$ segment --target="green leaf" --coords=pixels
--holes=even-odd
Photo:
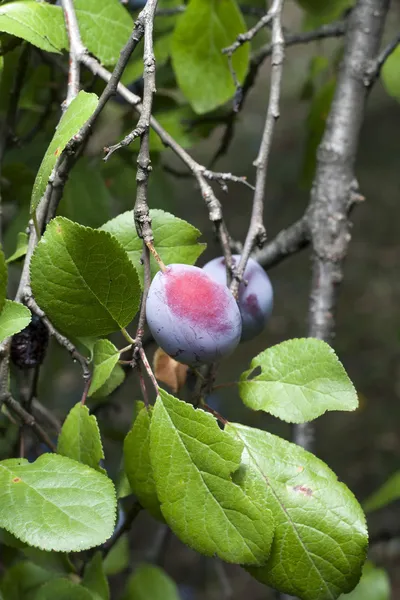
[[[8,264],[17,260],[25,256],[27,250],[28,244],[28,235],[24,232],[19,232],[17,238],[16,248],[12,255],[6,260],[7,265]]]
[[[133,492],[137,497],[140,503],[154,518],[164,521],[160,508],[160,503],[158,499],[150,459],[150,434],[151,412],[142,407],[135,420],[132,429],[125,438],[124,447],[124,465],[126,474]]]
[[[122,6],[118,0],[74,0],[76,12],[83,43],[104,65],[114,65],[117,61],[122,47],[127,41],[133,29],[133,21],[127,10]],[[35,1],[21,1],[7,4],[0,8],[0,30],[19,37],[48,52],[58,52],[69,47],[62,8]]]
[[[276,528],[270,556],[264,567],[248,569],[258,580],[279,590],[305,600],[335,600],[341,593],[351,591],[359,581],[367,549],[368,539],[365,518],[361,508],[351,492],[323,462],[301,448],[267,432],[237,424],[230,424],[225,428],[228,434],[245,446],[242,457],[243,467],[238,477],[244,489],[251,493],[263,494],[273,514]]]
[[[125,373],[122,367],[118,363],[114,368],[110,376],[100,389],[93,393],[91,397],[93,399],[100,399],[108,397],[112,393],[122,384],[125,378]]]
[[[96,341],[93,351],[93,375],[89,390],[89,396],[90,396],[101,388],[109,378],[115,366],[118,362],[120,357],[118,349],[107,339],[103,339]]]
[[[193,265],[204,250],[206,245],[197,242],[201,232],[185,221],[161,210],[151,209],[150,213],[154,238],[154,244],[164,263],[167,264],[176,263]],[[136,233],[132,210],[118,216],[102,226],[102,230],[107,231],[116,237],[127,253],[138,272],[141,281],[143,284],[144,270],[140,262],[143,247],[143,243]],[[158,270],[157,263],[151,257],[151,265],[152,277]]]
[[[122,6],[119,0],[74,0],[78,21],[83,42],[87,47],[91,53],[98,57],[101,62],[105,65],[113,65],[117,62],[122,48],[128,40],[134,26],[133,20],[126,8]]]
[[[82,337],[78,336],[75,340],[71,340],[79,347],[80,346],[84,347],[82,351],[85,356],[88,356],[91,361],[93,360],[93,355],[95,343],[99,340],[95,337]]]
[[[70,219],[83,225],[95,228],[99,227],[110,217],[111,197],[109,192],[100,173],[99,164],[91,162],[85,157],[82,157],[75,166],[66,184],[64,191],[60,214]]]
[[[101,552],[96,552],[96,553],[87,565],[85,569],[82,583],[84,587],[90,590],[96,598],[103,600],[109,600],[110,594],[108,582],[104,572],[102,556]]]
[[[123,534],[113,546],[105,558],[103,564],[105,574],[108,576],[114,575],[119,573],[126,569],[130,565],[129,543],[127,534]]]
[[[323,341],[311,338],[289,340],[263,351],[251,361],[250,369],[242,374],[239,386],[239,393],[245,405],[254,410],[263,410],[287,422],[300,423],[313,420],[327,411],[334,410],[352,411],[358,407],[358,400],[356,392],[345,370],[331,347]],[[260,374],[249,379],[254,370],[260,368]]]
[[[113,534],[116,512],[116,498],[113,484],[106,476],[82,464],[68,458],[53,454],[43,454],[33,463],[20,459],[11,459],[0,462],[0,525],[28,544],[47,550],[67,552],[84,550],[103,544]],[[18,513],[14,510],[18,505]]]
[[[16,302],[9,300],[5,300],[4,308],[0,314],[0,342],[1,342],[8,337],[13,335],[28,326],[31,320],[31,313],[28,308]]]
[[[29,600],[36,597],[37,590],[46,582],[56,577],[56,574],[29,561],[25,560],[12,565],[5,573],[1,581],[0,588],[4,595],[4,600]]]
[[[400,47],[399,45],[389,57],[388,57],[383,66],[381,75],[384,86],[388,94],[399,101],[400,101]]]
[[[364,568],[360,582],[354,590],[348,594],[340,596],[340,600],[390,600],[391,596],[391,588],[389,578],[386,572],[382,569],[374,567],[371,563],[367,562]]]
[[[8,33],[25,40],[43,50],[49,52],[58,53],[69,45],[61,8],[49,5],[50,4],[33,1],[20,2],[12,2],[0,7],[0,31]]]
[[[7,291],[8,275],[5,257],[3,252],[0,248],[0,314],[3,309],[5,304]]]
[[[367,512],[371,512],[380,509],[397,500],[400,499],[400,471],[395,473],[376,491],[363,503],[364,510]]]
[[[105,474],[105,470],[98,466],[104,455],[100,433],[95,415],[90,415],[87,406],[77,403],[70,411],[64,423],[58,439],[57,448],[57,452],[62,455],[84,464]]]
[[[175,582],[160,568],[152,565],[144,564],[140,564],[128,581],[127,588],[122,600],[179,600],[180,597]]]
[[[119,499],[123,499],[133,494],[132,490],[128,479],[125,471],[123,469],[118,473],[118,478],[116,483],[117,497]]]
[[[35,597],[35,600],[97,600],[89,590],[70,580],[71,579],[61,578],[49,582],[42,586]]]
[[[82,337],[107,335],[128,325],[138,311],[140,296],[140,287],[136,271],[122,247],[114,237],[104,231],[85,228],[60,216],[51,221],[36,248],[31,263],[31,282],[34,295],[38,303],[57,328],[68,334]]]
[[[234,42],[237,35],[246,31],[246,25],[235,1],[231,0],[218,1],[214,0],[190,0],[185,12],[180,18],[174,31],[172,45],[172,62],[179,86],[197,114],[207,113],[226,102],[235,95],[235,88],[229,68],[227,56],[222,54],[222,49]],[[249,44],[244,44],[232,57],[233,67],[241,84],[247,72],[249,60]]]
[[[51,174],[61,153],[65,148],[68,142],[78,133],[81,128],[93,113],[98,103],[98,97],[94,94],[80,91],[76,98],[72,101],[62,117],[56,130],[53,138],[48,148],[37,173],[32,192],[31,205],[31,210],[32,214],[36,210],[45,191]]]
[[[150,433],[150,455],[157,492],[164,518],[174,533],[186,544],[201,553],[210,556],[216,555],[228,562],[248,564],[264,564],[269,554],[274,526],[270,511],[262,500],[248,495],[232,481],[232,474],[239,469],[243,445],[220,430],[215,419],[209,414],[175,398],[161,389],[152,414]]]

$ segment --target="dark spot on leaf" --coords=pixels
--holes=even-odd
[[[61,154],[61,149],[59,147],[55,150],[54,154],[55,156],[59,156],[60,152]]]
[[[312,496],[313,494],[313,493],[312,489],[305,486],[299,485],[295,486],[294,485],[293,490],[296,492],[298,492],[306,496]]]
[[[13,484],[14,483],[18,483],[22,481],[21,478],[17,477],[16,477],[12,479]]]

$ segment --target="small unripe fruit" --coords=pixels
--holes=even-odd
[[[243,276],[243,280],[240,284],[239,289],[238,303],[242,319],[242,329],[241,342],[252,339],[261,333],[264,329],[273,309],[273,289],[269,278],[263,269],[254,259],[250,258],[248,262]],[[217,282],[226,285],[227,281],[226,273],[225,260],[222,256],[208,262],[202,269]],[[238,266],[240,259],[240,255],[233,255],[234,266]]]
[[[146,304],[146,318],[151,332],[155,340],[164,351],[178,361],[190,365],[214,362],[231,353],[238,345],[241,335],[241,317],[237,302],[227,287],[215,281],[200,268],[181,264],[172,264],[156,274],[151,284]]]

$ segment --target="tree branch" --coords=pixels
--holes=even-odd
[[[155,68],[155,59],[153,45],[153,30],[154,18],[158,0],[148,0],[143,15],[144,25],[144,52],[143,56],[144,70],[143,78],[144,83],[142,109],[137,126],[133,132],[125,139],[127,144],[136,137],[140,137],[140,148],[137,161],[137,166],[136,182],[137,186],[136,199],[134,209],[134,217],[137,233],[146,245],[152,244],[154,240],[151,225],[151,219],[147,200],[148,194],[148,180],[150,175],[151,169],[149,130],[152,111],[153,95],[156,91]]]
[[[209,218],[214,225],[217,232],[224,231],[225,236],[229,237],[226,227],[223,221],[221,204],[207,180],[214,176],[213,172],[208,170],[192,158],[158,122],[153,116],[150,120],[150,126],[155,132],[163,143],[165,147],[169,147],[175,154],[189,169],[199,185],[202,196],[206,204],[209,214]],[[112,74],[95,59],[87,55],[81,57],[82,63],[93,73],[97,75],[105,81],[110,81]],[[124,84],[118,83],[115,88],[121,96],[140,114],[142,109],[140,97],[131,92]],[[232,260],[231,255],[225,249],[224,256],[228,264],[232,265]],[[234,181],[234,178],[230,178],[230,174],[224,174],[226,180],[230,179]],[[222,180],[221,174],[218,172],[216,179]],[[244,178],[239,178],[238,182],[245,183]]]
[[[239,34],[234,42],[229,46],[223,49],[222,53],[227,55],[232,56],[235,51],[244,44],[250,42],[261,29],[269,25],[273,19],[273,10],[271,9],[267,14],[263,15],[255,25],[250,29],[247,32]]]
[[[257,250],[253,253],[252,257],[260,263],[266,270],[280,263],[281,261],[309,245],[309,237],[307,220],[304,216],[286,229],[281,231],[278,235],[261,250]]]
[[[237,91],[234,109],[227,119],[226,129],[220,145],[211,162],[213,166],[218,159],[226,153],[233,138],[234,130],[236,122],[235,116],[243,107],[250,91],[253,87],[255,83],[260,69],[266,58],[272,54],[272,44],[268,43],[257,51],[251,58],[250,65],[247,75],[243,84]],[[294,45],[308,43],[326,38],[339,37],[345,33],[346,27],[346,21],[326,25],[309,32],[291,33],[284,30],[285,49]]]
[[[365,79],[367,71],[372,61],[376,59],[381,41],[384,24],[390,0],[359,0],[350,14],[345,42],[344,53],[335,93],[326,127],[317,155],[317,167],[312,189],[309,208],[307,214],[313,251],[313,271],[309,313],[309,336],[330,341],[334,334],[334,317],[338,288],[343,276],[343,264],[351,237],[348,210],[351,198],[354,191],[354,167],[360,130],[363,120],[368,91]],[[311,424],[295,425],[294,441],[308,449],[312,449],[313,428]]]
[[[40,425],[36,422],[35,418],[22,407],[20,403],[15,400],[11,394],[7,393],[0,400],[0,404],[4,403],[10,411],[14,413],[21,421],[25,425],[30,427],[41,441],[45,443],[53,452],[56,452],[56,447],[48,435]]]
[[[250,224],[237,270],[233,275],[231,286],[232,294],[237,295],[240,281],[246,268],[247,262],[255,245],[262,246],[267,238],[263,220],[264,195],[268,163],[275,122],[279,117],[279,106],[284,55],[284,43],[281,20],[284,0],[274,0],[269,13],[272,24],[272,57],[270,91],[268,107],[263,134],[258,155],[254,163],[257,170],[252,212]]]
[[[73,0],[61,0],[62,7],[70,46],[69,64],[68,85],[67,96],[63,104],[63,111],[65,111],[74,98],[78,95],[80,86],[80,68],[79,55],[84,49],[80,36],[78,23],[73,3]]]

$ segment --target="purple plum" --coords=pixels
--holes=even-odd
[[[254,259],[250,258],[246,267],[243,278],[245,282],[240,282],[238,303],[242,319],[242,331],[241,342],[252,339],[258,335],[263,331],[272,312],[273,304],[273,289],[269,278],[263,269]],[[202,269],[217,282],[226,285],[227,280],[226,275],[225,258],[219,257],[208,262]],[[233,255],[234,264],[237,266],[240,260],[240,255]]]
[[[164,351],[178,361],[193,366],[205,363],[212,363],[231,353],[239,343],[241,335],[241,315],[236,301],[226,286],[215,281],[200,268],[181,264],[173,264],[166,267],[164,272],[158,272],[151,283],[146,304],[146,317],[151,332],[155,340]]]

